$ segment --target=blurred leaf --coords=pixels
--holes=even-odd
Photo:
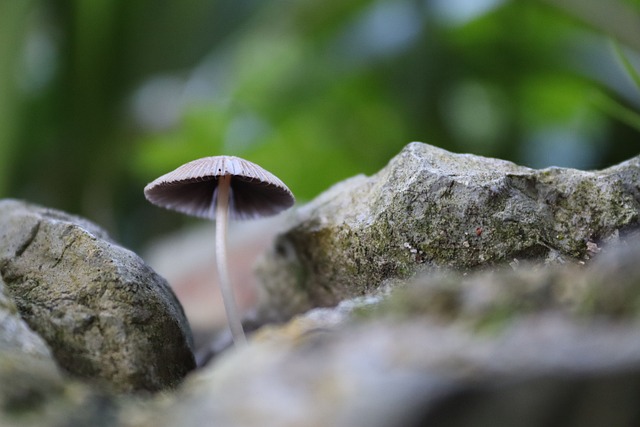
[[[610,0],[606,1],[596,0],[544,0],[547,2],[567,12],[571,15],[579,19],[592,26],[604,34],[620,41],[639,52],[640,50],[640,8],[637,1],[630,1]]]
[[[549,124],[554,125],[569,121],[580,111],[589,107],[589,99],[591,95],[592,84],[587,81],[566,75],[554,74],[547,75],[543,74],[537,74],[531,76],[522,86],[522,101],[525,107],[523,116],[528,126],[539,127]]]
[[[635,86],[640,92],[640,74],[631,63],[616,40],[612,40],[611,42],[615,53],[618,59],[624,68],[627,74],[631,79]]]
[[[5,171],[12,170],[12,159],[18,146],[17,139],[17,134],[21,120],[20,113],[23,107],[18,91],[17,84],[22,57],[21,49],[27,34],[29,13],[33,3],[28,0],[23,1],[0,1],[0,197],[8,193],[9,177]]]
[[[623,105],[614,99],[604,94],[594,91],[592,91],[590,95],[590,99],[593,104],[610,116],[634,128],[640,132],[640,114],[637,112]]]

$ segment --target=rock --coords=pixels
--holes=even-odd
[[[383,169],[372,177],[358,176],[337,184],[308,204],[298,209],[291,227],[281,235],[258,270],[265,294],[262,315],[267,319],[282,320],[312,307],[331,306],[347,298],[371,293],[385,284],[410,277],[419,272],[446,269],[465,271],[508,263],[532,261],[540,263],[573,263],[587,261],[603,243],[638,226],[640,207],[640,156],[602,171],[589,172],[559,168],[534,170],[505,161],[466,154],[455,154],[418,142],[410,144]]]
[[[7,296],[6,286],[0,276],[0,347],[3,353],[12,352],[25,356],[32,356],[39,359],[45,360],[49,360],[53,363],[51,352],[42,338],[32,331],[20,316],[17,308],[8,294]]]
[[[206,424],[232,426],[350,426],[474,425],[545,426],[562,420],[562,426],[590,426],[589,419],[626,420],[626,426],[639,415],[634,398],[640,390],[640,335],[635,328],[595,329],[563,324],[561,320],[549,319],[521,323],[500,339],[490,340],[472,336],[466,331],[444,330],[426,322],[372,323],[338,331],[313,333],[299,341],[256,342],[243,351],[226,357],[210,369],[189,380],[173,402],[162,410],[155,410],[141,426],[197,426]]]
[[[132,425],[136,427],[219,425],[233,427],[302,425],[309,426],[493,426],[534,427],[552,425],[589,427],[606,425],[635,426],[640,415],[636,397],[640,391],[640,351],[639,308],[640,248],[633,246],[613,251],[590,266],[552,266],[520,265],[516,270],[423,276],[391,292],[390,297],[367,297],[344,301],[335,308],[317,308],[281,326],[272,325],[256,333],[246,348],[225,353],[220,359],[192,375],[175,395],[152,405]],[[614,288],[616,297],[608,299],[606,290]]]
[[[4,427],[30,427],[73,425],[100,425],[115,418],[117,414],[115,398],[91,390],[89,386],[71,381],[61,372],[44,340],[31,330],[19,314],[16,306],[6,292],[4,283],[0,278],[0,425]]]
[[[5,283],[0,279],[0,425],[6,426],[10,423],[3,416],[36,406],[50,393],[57,392],[61,389],[62,377],[45,342],[29,328],[19,315],[17,308],[6,292]]]
[[[101,229],[87,221],[64,213],[12,200],[2,200],[0,204],[0,273],[22,317],[33,331],[45,340],[59,366],[76,377],[95,380],[117,391],[160,390],[176,386],[194,366],[191,332],[180,305],[165,281],[152,271],[137,255],[113,243]]]
[[[115,422],[118,418],[122,403],[114,396],[94,390],[86,384],[71,381],[60,373],[53,362],[40,359],[33,356],[26,356],[12,351],[8,352],[2,351],[0,355],[0,425],[4,427],[36,427],[120,425]]]

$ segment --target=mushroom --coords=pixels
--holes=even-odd
[[[230,330],[235,344],[245,344],[246,340],[237,308],[227,268],[226,246],[228,219],[249,219],[274,215],[292,206],[295,201],[294,196],[285,184],[275,176],[252,162],[233,156],[214,156],[195,160],[187,163],[149,183],[144,189],[145,197],[153,204],[194,216],[214,220],[216,224],[215,252],[221,292]]]

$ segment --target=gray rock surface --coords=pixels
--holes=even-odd
[[[89,386],[74,382],[68,379],[58,367],[47,345],[42,338],[32,331],[19,314],[17,308],[6,291],[4,283],[0,278],[0,427],[21,427],[105,425],[116,419],[118,406],[114,398],[92,390]]]
[[[25,409],[30,409],[44,399],[46,395],[61,388],[62,377],[45,342],[29,328],[19,315],[17,308],[11,299],[7,294],[5,285],[0,277],[0,425],[7,426],[9,422],[5,417]]]
[[[0,274],[20,314],[30,328],[46,341],[58,365],[75,376],[98,381],[118,391],[160,390],[176,386],[194,366],[191,332],[180,305],[165,281],[144,264],[138,256],[110,241],[104,231],[87,221],[61,212],[11,200],[2,200],[0,204]]]
[[[95,390],[88,385],[72,381],[62,375],[52,361],[47,361],[30,356],[26,356],[13,352],[1,351],[0,356],[0,426],[6,427],[113,426],[121,425],[118,421],[123,403],[114,396]]]
[[[257,333],[247,349],[231,352],[191,377],[167,406],[142,418],[138,426],[215,423],[232,426],[330,425],[341,426],[431,425],[461,426],[476,425],[544,426],[636,425],[640,417],[635,401],[640,389],[640,336],[637,329],[640,300],[640,251],[637,247],[639,162],[637,158],[603,171],[587,172],[564,169],[533,170],[498,160],[450,153],[414,142],[374,177],[356,177],[337,185],[297,211],[292,227],[280,237],[260,271],[268,293],[266,306],[283,318],[312,307],[337,306],[313,309],[281,326],[267,326]]]
[[[640,297],[640,247],[630,246],[612,251],[592,266],[522,266],[497,271],[420,277],[385,296],[361,298],[344,301],[335,308],[317,308],[281,326],[268,326],[257,333],[247,348],[229,352],[209,366],[190,377],[176,395],[155,405],[134,423],[135,427],[220,425],[231,426],[381,426],[494,426],[529,427],[560,425],[569,427],[636,426],[640,417],[637,398],[640,392],[640,338],[638,304]]]
[[[32,356],[44,360],[48,359],[53,362],[52,356],[50,351],[43,339],[31,330],[24,320],[20,316],[18,310],[10,296],[7,294],[6,287],[0,276],[0,348],[3,353],[12,352],[25,356]]]
[[[258,271],[266,294],[262,315],[268,318],[283,319],[312,307],[333,305],[346,298],[371,293],[389,281],[408,278],[418,272],[445,269],[465,271],[513,262],[533,261],[543,263],[581,262],[591,257],[593,248],[638,225],[640,210],[640,156],[602,171],[588,172],[570,169],[554,168],[534,170],[505,161],[466,154],[456,154],[418,142],[408,145],[379,172],[371,177],[357,176],[336,185],[296,212],[292,227],[280,236]]]

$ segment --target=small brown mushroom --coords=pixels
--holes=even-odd
[[[275,176],[252,162],[233,156],[215,156],[198,159],[187,163],[149,183],[144,189],[145,196],[151,203],[187,214],[216,221],[216,259],[221,291],[230,330],[236,345],[246,341],[228,273],[226,257],[226,233],[229,219],[248,219],[274,215],[292,206],[295,201],[294,196],[285,184]]]

